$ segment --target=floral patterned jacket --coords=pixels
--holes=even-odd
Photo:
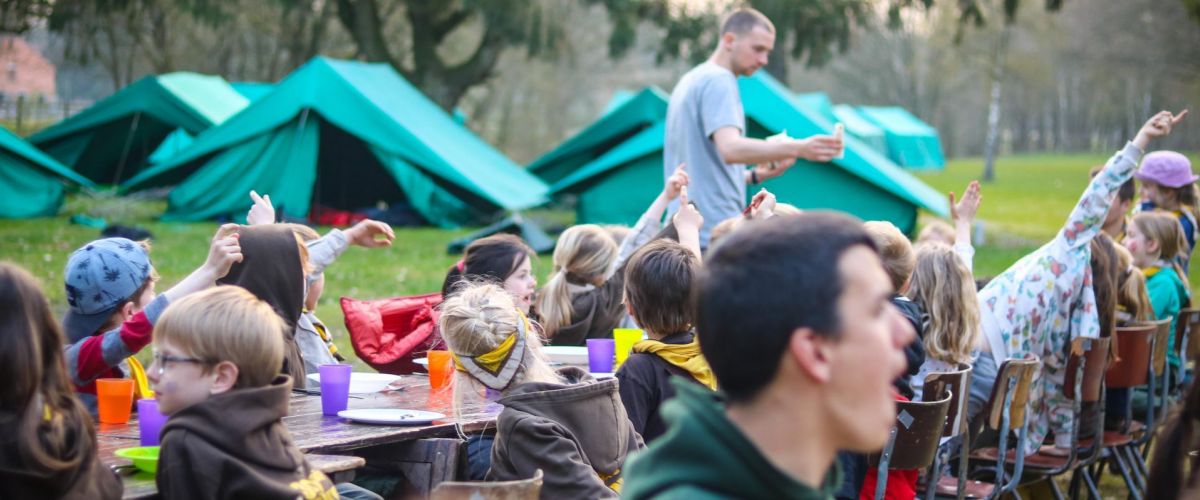
[[[981,322],[984,339],[998,365],[1008,358],[1023,358],[1032,354],[1042,360],[1043,368],[1035,377],[1029,397],[1031,416],[1027,453],[1036,450],[1051,429],[1058,436],[1069,436],[1072,423],[1071,403],[1063,395],[1064,376],[1071,342],[1078,337],[1099,338],[1100,330],[1090,264],[1090,242],[1100,231],[1107,212],[1119,187],[1131,177],[1144,152],[1130,143],[1108,161],[1104,169],[1090,183],[1059,233],[1052,241],[1021,259],[986,285],[979,293]]]

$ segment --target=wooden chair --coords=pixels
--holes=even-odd
[[[1174,350],[1181,361],[1180,372],[1177,377],[1176,383],[1172,389],[1172,394],[1178,398],[1184,387],[1187,360],[1194,359],[1191,352],[1200,348],[1191,336],[1198,334],[1200,319],[1200,309],[1190,308],[1184,308],[1179,311],[1176,322]]]
[[[876,500],[884,498],[889,469],[907,470],[916,469],[924,469],[932,465],[943,433],[947,423],[947,413],[952,400],[951,392],[947,390],[941,393],[943,397],[936,401],[897,401],[896,425],[892,427],[888,442],[881,454],[871,456],[871,465],[877,465],[878,469],[875,496]]]
[[[999,366],[991,394],[983,411],[985,427],[999,432],[1000,436],[998,451],[992,459],[975,453],[969,458],[993,463],[995,467],[994,482],[968,481],[966,471],[960,471],[960,480],[942,481],[938,486],[939,494],[945,492],[953,496],[958,490],[957,482],[968,482],[965,493],[967,498],[997,498],[1006,493],[1013,493],[1018,484],[1024,470],[1024,453],[1017,453],[1012,474],[1006,481],[1006,470],[1004,457],[1008,455],[1008,440],[1015,434],[1015,448],[1023,451],[1027,438],[1027,427],[1026,420],[1029,390],[1035,372],[1040,369],[1041,361],[1034,357],[1026,359],[1007,359]]]
[[[1089,491],[1099,498],[1093,478],[1088,474],[1078,472],[1099,458],[1102,448],[1101,435],[1103,423],[1103,382],[1110,342],[1109,338],[1095,339],[1078,338],[1073,343],[1065,372],[1064,395],[1072,401],[1073,422],[1070,440],[1074,445],[1069,448],[1065,457],[1040,451],[1026,457],[1020,444],[1012,450],[1005,451],[1001,440],[1001,448],[983,448],[976,451],[972,458],[997,461],[997,476],[1008,466],[1013,470],[1014,482],[1019,481],[1023,484],[1046,483],[1057,498],[1062,498],[1062,494],[1053,478],[1072,472],[1077,472],[1071,483],[1072,494],[1076,492],[1081,483],[1086,483]],[[1023,473],[1033,476],[1033,480],[1022,480]]]
[[[1153,324],[1143,324],[1117,328],[1115,333],[1120,359],[1110,367],[1105,377],[1105,384],[1108,389],[1128,389],[1127,399],[1131,400],[1133,388],[1148,386],[1154,336],[1159,327]],[[1111,463],[1121,476],[1134,499],[1141,499],[1142,488],[1133,477],[1133,462],[1142,460],[1133,445],[1134,437],[1131,429],[1134,424],[1131,401],[1127,401],[1125,414],[1121,416],[1120,430],[1104,432],[1102,458],[1089,470],[1098,482],[1107,464]]]
[[[1150,322],[1155,328],[1152,343],[1152,355],[1146,395],[1146,409],[1144,422],[1132,421],[1129,432],[1135,437],[1130,446],[1135,450],[1139,450],[1137,459],[1132,461],[1134,478],[1144,491],[1148,472],[1145,463],[1154,436],[1162,421],[1164,421],[1171,402],[1169,384],[1160,381],[1170,382],[1170,366],[1167,360],[1167,352],[1169,348],[1170,326],[1172,317],[1164,319]]]
[[[930,373],[926,378],[923,387],[923,395],[937,395],[949,391],[951,395],[951,401],[948,410],[940,446],[928,473],[923,495],[926,500],[932,500],[939,493],[938,489],[941,479],[941,466],[954,448],[959,447],[959,470],[965,472],[968,465],[967,458],[969,454],[969,436],[967,418],[967,407],[969,400],[970,377],[973,369],[969,364],[959,364],[955,371]],[[955,486],[954,496],[961,500],[965,495],[966,481],[959,481]]]
[[[1181,348],[1181,352],[1186,355],[1181,359],[1188,360],[1195,360],[1200,354],[1200,314],[1193,314],[1190,321],[1188,323],[1183,341],[1184,345]],[[1194,312],[1200,310],[1194,309],[1183,309],[1181,312],[1181,320],[1184,311]]]
[[[538,500],[542,486],[543,476],[542,470],[538,469],[533,478],[524,480],[489,482],[443,482],[436,487],[429,496],[430,500]]]

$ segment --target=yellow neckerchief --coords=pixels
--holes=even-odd
[[[529,320],[520,310],[516,310],[518,317],[517,331],[513,332],[493,350],[476,356],[461,356],[456,353],[451,352],[456,370],[466,373],[487,387],[495,390],[502,391],[510,385],[523,362],[526,354],[526,345],[528,332],[532,329]]]
[[[331,354],[336,358],[340,360],[342,359],[335,344],[332,341],[331,336],[328,332],[326,326],[322,323],[318,321],[311,321],[311,323],[321,339],[323,340]],[[304,313],[309,314],[313,314],[305,309]],[[312,319],[316,319],[314,314]]]
[[[648,353],[656,355],[665,361],[688,372],[694,379],[712,390],[716,390],[717,386],[716,380],[708,363],[701,353],[698,340],[694,340],[687,344],[668,344],[655,340],[642,340],[634,344],[632,351],[636,353]]]
[[[1149,279],[1157,274],[1161,271],[1161,267],[1157,266],[1150,266],[1141,270],[1146,279]]]
[[[611,474],[605,474],[599,471],[595,471],[597,475],[605,485],[615,492],[620,493],[623,482],[622,471],[619,469]]]
[[[491,372],[497,372],[504,361],[508,358],[517,339],[517,334],[513,333],[507,337],[504,341],[493,350],[478,356],[471,357],[477,364]],[[458,371],[467,372],[466,367],[461,363],[459,355],[455,354],[453,356],[455,367]]]
[[[135,399],[152,399],[156,396],[151,389],[144,368],[136,358],[131,357],[126,359],[130,368],[130,376],[135,382]]]

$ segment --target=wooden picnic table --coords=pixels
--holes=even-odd
[[[320,395],[293,392],[288,415],[282,419],[298,448],[309,456],[314,466],[328,473],[342,473],[348,462],[342,457],[312,459],[314,454],[329,455],[359,450],[367,452],[367,462],[372,463],[372,457],[404,455],[404,449],[398,453],[388,453],[388,447],[429,439],[443,447],[458,439],[459,433],[478,433],[495,427],[495,420],[501,408],[492,402],[465,403],[460,417],[455,417],[452,407],[453,396],[449,390],[431,391],[426,375],[406,375],[391,386],[398,389],[372,394],[352,394],[348,404],[348,409],[394,408],[432,411],[447,415],[446,419],[436,420],[430,425],[398,426],[360,424],[347,421],[335,416],[322,415]],[[140,445],[136,416],[127,424],[97,424],[98,455],[106,466],[130,465],[130,461],[113,455],[117,449]],[[156,494],[153,476],[144,472],[122,478],[126,488],[124,498],[146,498]],[[421,468],[434,473],[452,476],[454,472],[433,466]],[[434,484],[418,484],[423,492]]]

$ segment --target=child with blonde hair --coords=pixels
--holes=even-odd
[[[618,245],[603,227],[591,224],[573,226],[560,235],[553,254],[553,273],[544,287],[538,294],[535,305],[546,338],[555,345],[583,345],[588,338],[611,338],[613,329],[619,326],[626,315],[621,301],[624,282],[624,263],[632,253],[657,235],[661,228],[661,219],[669,203],[679,196],[681,190],[689,180],[681,164],[666,183],[661,193],[642,216],[629,235]]]
[[[1190,302],[1190,288],[1186,273],[1181,266],[1179,257],[1187,252],[1187,243],[1177,217],[1166,212],[1141,212],[1135,215],[1128,227],[1124,244],[1133,257],[1133,264],[1140,269],[1145,278],[1147,291],[1156,319],[1172,318],[1170,345],[1174,345],[1176,321],[1180,310]],[[1182,363],[1175,349],[1168,349],[1168,359],[1172,367],[1175,374]]]
[[[545,473],[541,498],[617,498],[622,480],[622,468],[627,455],[644,447],[641,437],[633,430],[619,397],[616,379],[598,381],[581,368],[567,366],[554,372],[538,350],[539,339],[527,317],[516,307],[511,296],[496,284],[481,283],[466,286],[443,302],[438,322],[444,341],[454,356],[457,373],[453,386],[457,408],[464,398],[479,397],[485,388],[500,392],[499,404],[504,407],[498,418],[490,468],[486,479],[493,481],[529,479],[540,469]]]
[[[925,311],[923,328],[924,336],[925,361],[911,381],[916,400],[921,398],[925,378],[931,373],[957,370],[960,363],[972,363],[974,352],[978,349],[981,338],[977,295],[971,271],[952,248],[942,243],[932,242],[919,245],[916,254],[916,263],[906,295]]]
[[[281,419],[288,414],[292,383],[288,376],[278,374],[286,352],[282,334],[288,327],[272,306],[239,286],[222,286],[189,296],[169,307],[154,329],[155,359],[148,372],[157,394],[159,410],[170,416],[161,432],[161,448],[156,479],[159,493],[166,498],[201,499],[217,498],[310,499],[337,499],[341,491],[356,498],[380,498],[351,485],[335,487],[325,474],[311,466],[297,447]]]

